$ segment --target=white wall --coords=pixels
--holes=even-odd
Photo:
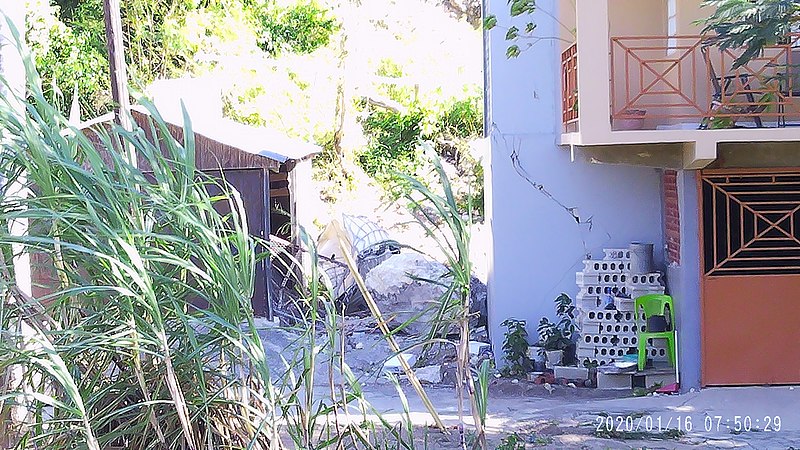
[[[657,264],[663,263],[663,244],[660,181],[657,170],[648,168],[597,165],[571,162],[569,149],[556,146],[560,131],[560,42],[556,40],[541,40],[515,60],[506,60],[505,29],[498,27],[490,32],[488,44],[487,78],[490,141],[491,150],[487,171],[487,218],[492,237],[489,254],[489,319],[495,354],[502,356],[503,320],[513,317],[527,320],[531,341],[535,340],[536,325],[542,316],[554,316],[553,300],[562,290],[574,297],[577,292],[574,273],[581,270],[586,251],[602,258],[602,248],[623,247],[635,240],[655,243]],[[521,164],[535,182],[540,183],[554,198],[549,198],[525,181],[512,166],[510,155],[515,148],[519,151]],[[506,0],[487,0],[487,12],[497,15],[499,25],[507,27],[510,23]],[[542,13],[534,17],[540,37],[557,36],[559,32],[555,21]],[[536,5],[548,11],[556,11],[557,0],[539,0]],[[558,202],[568,207],[577,207],[583,223],[579,225]],[[517,26],[524,28],[525,18]]]
[[[0,74],[5,80],[5,85],[0,88],[0,94],[10,99],[9,103],[17,110],[22,111],[24,107],[21,102],[25,96],[26,76],[25,69],[21,55],[17,47],[17,41],[11,26],[19,33],[20,44],[24,44],[25,24],[25,2],[7,0],[0,2]],[[15,283],[20,290],[28,295],[32,294],[31,268],[29,255],[21,245],[12,246],[15,256],[13,260]],[[24,197],[28,195],[25,185],[26,175],[22,174],[11,186],[6,194],[10,197],[17,196]],[[28,219],[18,219],[8,224],[11,234],[16,235],[23,235],[27,233],[28,227]]]

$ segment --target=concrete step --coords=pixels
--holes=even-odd
[[[617,389],[650,388],[657,384],[664,386],[677,382],[676,376],[674,368],[662,363],[658,364],[654,367],[640,371],[634,371],[622,373],[604,372],[600,369],[597,374],[597,389]]]

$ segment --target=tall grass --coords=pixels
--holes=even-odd
[[[193,135],[189,118],[184,116],[184,140],[175,140],[155,108],[145,102],[151,118],[143,127],[128,131],[118,127],[96,129],[100,150],[83,132],[70,128],[65,118],[45,98],[30,57],[25,57],[29,88],[27,100],[7,97],[0,100],[0,130],[5,150],[0,156],[0,319],[0,433],[7,446],[28,449],[238,449],[417,448],[409,414],[401,424],[388,423],[368,402],[361,384],[346,363],[341,314],[320,283],[313,240],[303,237],[312,259],[300,300],[305,319],[295,328],[297,339],[284,355],[283,368],[270,367],[251,307],[257,251],[268,244],[250,237],[241,197],[222,180],[211,179],[195,169]],[[33,298],[18,286],[12,262],[18,249],[23,249],[55,274],[44,293]],[[459,395],[472,383],[468,365],[468,324],[461,323]],[[458,304],[468,309],[469,276],[457,275]],[[444,427],[409,366],[404,369],[439,426]],[[11,233],[5,224],[27,220],[30,229],[23,235]],[[466,243],[461,236],[454,261],[464,271]],[[141,163],[133,164],[116,148],[133,148]],[[11,195],[16,182],[24,184],[27,196]],[[475,416],[481,431],[486,402]],[[214,206],[223,202],[230,213],[221,215]],[[23,113],[13,107],[18,100],[24,105]],[[454,211],[451,194],[445,206]],[[392,332],[383,330],[391,344]]]
[[[428,280],[448,287],[439,299],[435,317],[427,342],[439,342],[441,338],[446,338],[455,327],[458,337],[456,348],[456,384],[458,403],[458,412],[461,424],[460,433],[462,448],[466,448],[466,438],[464,417],[466,399],[470,402],[470,410],[477,432],[477,438],[474,447],[487,448],[485,432],[486,402],[489,394],[482,388],[477,391],[470,361],[469,342],[470,338],[471,298],[470,285],[472,266],[469,256],[471,211],[464,217],[460,211],[450,182],[438,156],[429,148],[427,152],[441,186],[440,192],[411,176],[403,174],[397,174],[409,207],[417,213],[417,222],[435,242],[447,260],[448,271],[442,280]],[[486,381],[488,367],[484,366],[480,380]]]
[[[3,386],[3,402],[21,403],[33,416],[15,432],[21,445],[42,448],[150,448],[154,446],[182,448],[271,448],[279,443],[275,427],[279,411],[268,385],[272,384],[261,341],[254,327],[250,303],[253,287],[256,243],[249,237],[240,196],[223,185],[222,195],[210,197],[208,187],[216,182],[195,171],[193,133],[187,116],[185,140],[176,142],[154,109],[148,126],[156,141],[148,140],[143,130],[95,130],[106,151],[101,153],[83,133],[69,129],[65,118],[44,98],[30,60],[26,60],[31,88],[24,115],[16,112],[9,97],[0,103],[0,130],[5,140],[5,151],[0,158],[3,194],[24,174],[27,198],[4,196],[0,208],[0,222],[28,221],[30,230],[20,237],[0,228],[0,241],[5,257],[3,268],[4,296],[0,319],[5,336],[0,342],[0,373],[22,367],[23,380]],[[58,273],[47,295],[31,299],[16,286],[10,262],[12,245],[21,246]],[[151,173],[147,174],[111,148],[133,147]],[[222,217],[212,206],[220,201],[228,204],[231,214]]]

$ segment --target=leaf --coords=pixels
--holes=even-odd
[[[510,59],[515,58],[519,56],[521,52],[518,45],[512,45],[507,48],[506,55],[506,57]]]
[[[511,26],[507,31],[505,38],[507,40],[512,40],[517,38],[519,33],[519,28],[515,26]]]
[[[484,27],[486,30],[490,30],[494,28],[497,24],[497,17],[494,15],[488,15],[484,20]]]
[[[531,33],[535,30],[537,25],[535,23],[531,22],[530,22],[526,24],[525,32],[527,33]]]
[[[512,17],[519,16],[523,14],[533,14],[536,8],[535,4],[535,0],[508,0],[508,4],[510,5],[510,12]]]

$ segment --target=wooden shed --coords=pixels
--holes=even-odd
[[[192,123],[195,139],[196,165],[199,170],[213,177],[222,177],[240,193],[247,217],[248,226],[252,235],[267,239],[272,234],[290,242],[296,235],[299,226],[310,226],[311,204],[314,194],[311,184],[311,159],[320,150],[317,146],[285,136],[272,130],[244,125],[219,116],[213,120],[200,120]],[[256,316],[273,318],[271,287],[271,265],[268,259],[257,265],[255,277],[255,289],[252,304]],[[43,255],[34,253],[32,272],[34,279],[34,296],[39,297],[53,292],[58,280],[51,262]],[[135,121],[149,134],[147,109],[135,106],[131,112]],[[179,141],[183,139],[183,124],[173,117],[163,116],[173,135]],[[216,206],[223,214],[228,205],[223,201]],[[103,146],[92,132],[88,136],[99,146]],[[146,162],[140,159],[139,166],[146,171]],[[91,121],[96,124],[104,119]],[[104,118],[110,120],[113,116],[109,115]]]
[[[222,177],[240,193],[246,211],[249,229],[253,235],[266,239],[272,234],[290,242],[297,234],[299,226],[309,227],[312,215],[310,201],[314,196],[311,177],[311,158],[320,151],[316,145],[287,137],[270,129],[250,126],[225,118],[218,117],[213,120],[200,120],[191,124],[195,135],[196,167],[212,177]],[[271,269],[269,261],[265,260],[257,267],[253,307],[256,315],[269,318],[273,317],[272,296],[270,290]],[[183,140],[183,125],[173,118],[165,117],[171,132],[179,140]],[[147,110],[135,106],[131,114],[137,123],[144,126],[147,119]]]

